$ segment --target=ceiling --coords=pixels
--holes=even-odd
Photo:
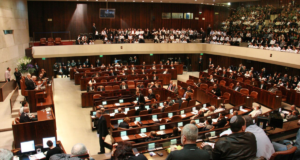
[[[90,2],[130,2],[135,3],[133,2],[156,3],[181,3],[196,4],[200,4],[213,5],[222,3],[226,5],[226,4],[229,5],[228,3],[237,2],[243,2],[256,1],[260,1],[258,0],[27,0],[30,1],[67,1]]]

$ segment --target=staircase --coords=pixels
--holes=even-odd
[[[15,118],[19,117],[19,111],[22,105],[21,106],[21,101],[25,100],[24,99],[24,96],[21,95],[21,90],[19,90],[19,96],[18,96],[16,101],[13,106],[11,114],[11,118]]]

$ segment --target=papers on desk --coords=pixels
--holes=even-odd
[[[217,117],[216,119],[212,119],[212,122],[217,122],[218,121]]]
[[[182,98],[182,100],[186,100],[186,98]]]
[[[120,103],[115,103],[115,106],[120,106]]]
[[[209,137],[209,139],[213,139],[218,137],[216,136],[212,136],[214,137]]]
[[[206,144],[210,145],[213,149],[215,144],[215,143],[206,142]]]
[[[204,110],[208,110],[208,108],[201,108]]]
[[[248,112],[248,110],[242,109],[239,110],[243,112]]]
[[[148,136],[144,133],[143,133],[138,134],[142,137],[146,137]]]
[[[136,99],[134,102],[133,100],[133,103],[137,103]]]
[[[156,122],[160,120],[157,119],[151,119]]]
[[[160,150],[164,148],[163,147],[160,147],[156,148],[156,150]]]
[[[42,159],[46,158],[46,157],[43,153],[39,153],[37,154],[28,156],[29,160],[33,160]]]
[[[204,140],[200,139],[197,139],[196,142],[202,142]]]
[[[287,119],[283,119],[283,122],[287,122],[288,120]]]
[[[186,114],[182,114],[181,116],[182,118],[186,117]]]
[[[166,132],[162,131],[158,131],[157,133],[158,135],[162,135]]]
[[[286,114],[290,114],[289,113],[288,111],[282,111],[282,113]]]
[[[196,115],[198,112],[196,109],[195,111],[191,112],[192,114]]]
[[[91,118],[95,118],[95,116],[91,116]]]
[[[110,113],[110,115],[112,118],[115,114],[116,113]]]
[[[198,125],[201,127],[205,126],[204,125],[204,123],[199,123]]]
[[[122,136],[121,139],[124,140],[129,140],[129,137],[127,136]]]

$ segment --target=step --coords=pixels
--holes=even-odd
[[[19,112],[14,112],[11,114],[11,118],[15,118],[19,117]]]

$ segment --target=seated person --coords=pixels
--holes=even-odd
[[[37,81],[43,81],[43,74],[39,74],[39,78],[38,76]]]
[[[178,93],[178,88],[176,83],[173,83],[171,90],[172,91],[176,94]]]
[[[158,140],[161,138],[159,137],[158,137],[155,131],[151,131],[149,135],[145,140],[146,142],[151,141]]]
[[[122,108],[118,108],[118,113],[124,113],[122,110]]]
[[[262,115],[261,106],[259,105],[255,106],[253,106],[253,111],[250,112],[249,115],[250,116],[253,118],[254,118],[258,117],[261,113]]]
[[[289,140],[283,140],[278,142],[280,143],[274,142],[272,142],[273,145],[276,152],[281,151],[285,151],[293,147],[294,146],[296,146],[299,151],[300,147],[300,129],[299,129],[296,136],[296,140],[297,141],[293,142]],[[298,124],[299,126],[299,121]]]
[[[227,122],[226,118],[225,117],[225,113],[224,113],[220,114],[220,115],[217,120],[217,122],[213,122],[213,125],[217,127],[215,128],[221,128],[225,126]]]
[[[121,86],[120,84],[120,89],[128,89],[128,85],[124,82],[126,81],[122,81]]]
[[[169,106],[171,106],[175,103],[171,100],[172,98],[171,97],[167,97],[167,100],[169,104]]]
[[[273,87],[271,87],[268,91],[275,94],[276,92],[277,91],[278,91],[277,85],[275,84],[274,83]]]
[[[87,83],[92,84],[96,83],[96,80],[93,78]]]
[[[29,109],[28,107],[23,107],[23,112],[20,117],[20,123],[31,122],[32,121],[36,121],[37,119],[34,115],[30,114]]]
[[[194,84],[198,87],[200,87],[201,83],[201,79],[199,77],[197,85],[196,83]]]
[[[181,135],[179,133],[179,129],[177,127],[173,127],[173,133],[169,136],[171,137],[175,137]]]
[[[286,117],[286,118],[288,121],[297,120],[298,118],[297,114],[296,116],[297,112],[296,111],[292,111],[294,112],[288,114]]]
[[[151,82],[148,86],[148,88],[155,88],[154,82]]]
[[[161,85],[157,82],[155,82],[155,88],[161,88]]]
[[[257,147],[256,139],[253,133],[247,132],[245,132],[246,128],[246,124],[245,119],[241,116],[233,116],[230,120],[230,128],[232,132],[233,133],[228,136],[219,138],[219,139],[215,144],[214,149],[212,155],[213,159],[252,159],[256,157]]]
[[[89,83],[87,87],[87,92],[91,92],[94,91],[94,87],[92,83]]]
[[[75,144],[72,148],[70,156],[69,154],[60,153],[62,154],[55,154],[51,156],[51,160],[53,159],[54,160],[60,160],[65,159],[63,160],[71,159],[69,160],[74,159],[78,160],[81,158],[79,157],[83,155],[87,155],[89,154],[87,149],[84,144],[80,143],[76,143],[78,144]]]
[[[214,95],[219,97],[220,95],[221,97],[221,93],[220,89],[217,84],[214,84],[212,91],[211,91]]]
[[[169,74],[168,69],[164,69],[166,70],[162,73],[165,74]]]
[[[128,117],[126,117],[122,120],[124,121],[119,124],[119,128],[125,129],[129,129],[130,118]]]
[[[221,112],[225,110],[225,107],[223,103],[221,103],[219,107],[214,111],[214,113]]]
[[[139,109],[136,110],[135,115],[139,115],[141,111],[146,110],[145,105],[142,103],[140,103]]]
[[[148,92],[148,97],[147,95],[148,99],[149,100],[156,99],[155,95],[153,94],[152,89],[149,89]]]
[[[98,86],[97,91],[105,91],[105,90],[104,86]]]
[[[47,141],[47,145],[49,148],[48,152],[47,150],[46,158],[44,159],[48,160],[49,160],[49,159],[52,155],[57,154],[63,153],[61,149],[57,146],[55,147],[53,146],[53,142],[50,140]]]
[[[204,116],[204,112],[201,110],[199,110],[197,114],[191,117],[191,119],[196,119]]]
[[[205,117],[214,113],[215,107],[214,106],[210,106],[208,109],[208,110],[204,115]]]
[[[157,108],[162,110],[160,111],[163,112],[164,112],[166,108],[171,107],[168,105],[168,101],[166,101],[162,104],[164,105]]]
[[[298,94],[300,91],[300,85],[299,83],[295,89],[295,90]]]
[[[232,72],[231,71],[229,78],[231,79],[235,79],[235,78]]]
[[[213,127],[212,123],[212,119],[211,118],[207,118],[205,122],[202,124],[203,126],[204,127],[200,130],[205,131],[212,129]]]
[[[233,87],[233,91],[234,90],[239,92],[242,87],[241,86],[239,82],[237,82],[235,87]]]
[[[137,87],[140,88],[144,88],[144,84],[142,83],[138,83]]]
[[[148,109],[148,114],[152,114],[152,111],[157,108],[156,104],[152,104],[149,110]]]
[[[113,146],[113,147],[111,155],[111,160],[126,160],[124,159],[133,160],[147,160],[147,158],[142,154],[138,154],[140,155],[135,156],[132,149],[133,149],[131,142],[123,141],[118,143],[114,145]]]
[[[28,107],[29,105],[26,100],[25,100],[21,102],[22,105],[19,111],[19,115],[20,117],[23,112],[24,107]]]

